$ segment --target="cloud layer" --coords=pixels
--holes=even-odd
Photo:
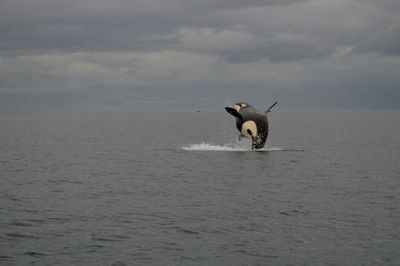
[[[258,0],[246,1],[122,0],[115,1],[95,0],[19,0],[5,0],[0,2],[0,111],[11,111],[87,109],[115,109],[138,110],[159,108],[180,109],[217,109],[226,103],[226,99],[246,100],[263,106],[277,99],[286,108],[400,108],[400,20],[399,16],[400,4],[397,0],[366,1],[356,0],[264,1]]]

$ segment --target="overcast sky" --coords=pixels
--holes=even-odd
[[[0,112],[19,111],[112,110],[222,110],[225,105],[244,100],[261,108],[279,100],[281,108],[324,108],[328,109],[353,108],[400,108],[400,0],[101,0],[0,0]]]

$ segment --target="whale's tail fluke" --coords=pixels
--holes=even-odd
[[[265,113],[269,113],[271,110],[278,102],[277,101],[273,103],[265,112]]]

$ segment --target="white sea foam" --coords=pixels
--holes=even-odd
[[[251,151],[251,146],[249,146],[249,143],[241,142],[233,143],[229,144],[219,145],[203,142],[203,143],[184,145],[186,146],[181,147],[181,149],[191,151]],[[266,147],[262,149],[256,150],[254,151],[281,151],[284,149],[277,147]]]

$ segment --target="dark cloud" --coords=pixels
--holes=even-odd
[[[141,50],[174,49],[176,39],[174,35],[180,28],[191,27],[223,27],[221,22],[214,14],[221,10],[228,9],[236,9],[254,6],[283,5],[304,2],[300,1],[241,1],[195,1],[189,4],[185,1],[177,0],[153,1],[117,1],[111,6],[108,1],[100,1],[86,0],[81,2],[62,0],[56,2],[47,0],[4,1],[0,3],[0,28],[2,33],[0,37],[0,51],[7,51],[62,51],[69,52],[74,51]]]

